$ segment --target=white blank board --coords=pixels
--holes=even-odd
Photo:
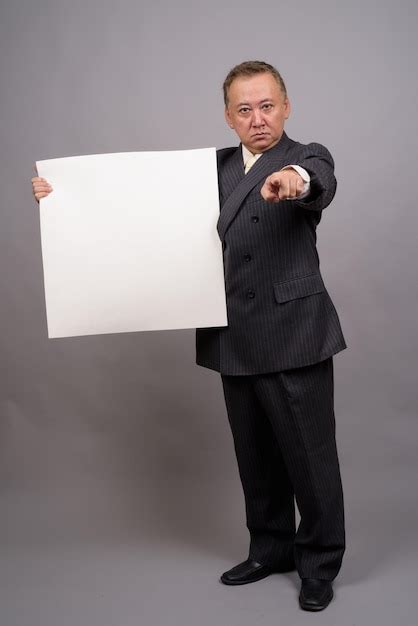
[[[51,182],[54,191],[40,202],[40,219],[48,334],[50,338],[93,334],[219,326],[227,326],[222,250],[216,227],[219,211],[218,187],[215,148],[162,152],[138,152],[92,155],[37,161],[38,174]]]

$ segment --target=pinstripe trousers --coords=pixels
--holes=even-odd
[[[227,411],[232,433],[245,500],[247,524],[250,534],[249,558],[278,569],[280,564],[293,557],[300,577],[333,580],[339,571],[345,547],[344,512],[342,489],[335,437],[335,422],[333,404],[333,362],[331,357],[324,361],[305,367],[269,374],[241,376],[222,375]],[[296,531],[295,518],[295,499],[300,513],[300,522]]]

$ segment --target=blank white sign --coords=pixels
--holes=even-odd
[[[220,326],[227,326],[222,250],[216,227],[219,211],[218,187],[215,148],[182,151],[118,153],[61,158],[36,162],[38,174],[51,182],[54,191],[40,202],[40,215],[46,306],[49,338],[56,337],[137,331]]]

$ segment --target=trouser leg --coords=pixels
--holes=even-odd
[[[247,526],[250,533],[250,558],[272,567],[279,567],[281,563],[293,558],[293,545],[295,534],[295,510],[293,490],[283,458],[271,425],[254,391],[254,376],[222,376],[228,417],[232,432],[239,471],[245,498]]]
[[[331,358],[311,366],[257,377],[256,393],[269,418],[284,458],[293,487],[301,519],[295,539],[295,562],[301,577],[333,580],[339,571],[345,547],[343,495],[335,437],[335,422],[333,404],[333,367]]]

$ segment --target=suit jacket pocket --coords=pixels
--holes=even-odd
[[[324,283],[320,275],[316,273],[296,278],[280,283],[273,284],[276,302],[280,303],[284,303],[288,301],[323,292],[325,291]]]

